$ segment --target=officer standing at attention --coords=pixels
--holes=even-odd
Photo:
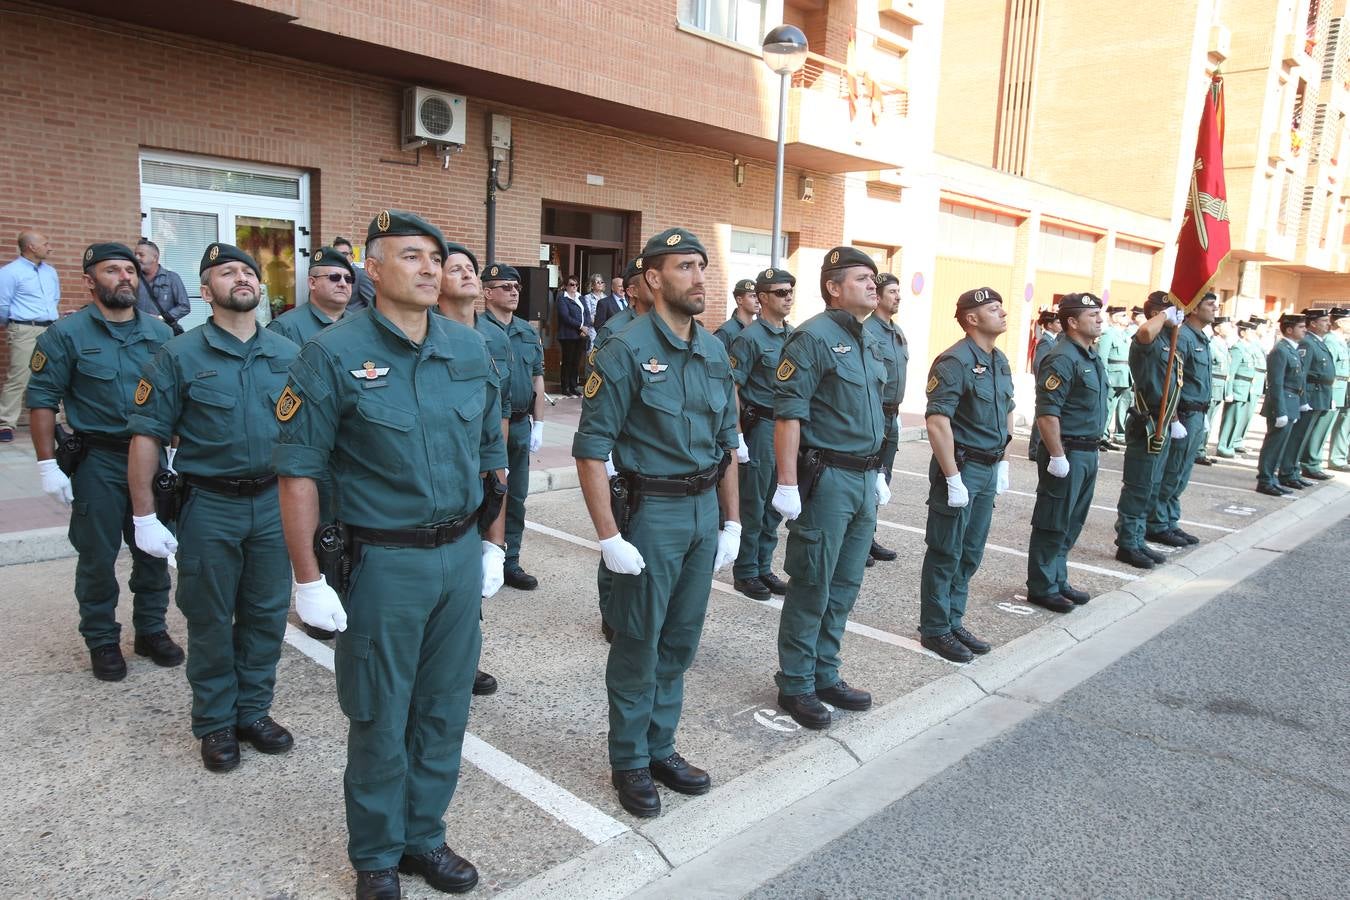
[[[1324,338],[1337,360],[1336,384],[1333,389],[1332,410],[1333,422],[1331,427],[1328,456],[1329,467],[1336,471],[1350,471],[1350,379],[1350,308],[1332,308],[1330,317],[1333,330]]]
[[[1303,359],[1297,350],[1306,334],[1306,322],[1303,316],[1290,313],[1281,316],[1279,322],[1280,337],[1267,356],[1267,388],[1261,411],[1267,422],[1267,431],[1259,454],[1257,492],[1271,496],[1282,496],[1304,488],[1305,482],[1282,478],[1281,463],[1286,459],[1293,429],[1302,412],[1306,377]]]
[[[375,294],[373,285],[362,267],[356,266],[352,260],[354,252],[353,246],[349,240],[341,236],[336,236],[331,244],[352,266],[355,281],[350,301],[348,307],[349,312],[364,308],[373,303]]]
[[[347,258],[332,247],[321,247],[310,255],[308,275],[309,297],[308,303],[294,308],[272,320],[267,328],[300,346],[324,328],[342,318],[348,309],[355,281],[354,267]]]
[[[1111,324],[1103,330],[1096,350],[1106,366],[1109,385],[1107,418],[1100,445],[1102,450],[1121,450],[1123,441],[1126,415],[1132,399],[1128,354],[1130,339],[1128,314],[1124,306],[1113,306],[1106,309]]]
[[[279,477],[286,542],[295,571],[297,613],[313,625],[339,630],[334,660],[339,704],[349,720],[345,790],[349,856],[357,872],[357,898],[398,898],[398,870],[420,874],[438,891],[464,892],[477,883],[477,869],[446,847],[443,815],[454,793],[481,640],[480,599],[492,596],[502,584],[504,518],[492,515],[485,542],[478,539],[485,480],[499,483],[506,462],[497,374],[481,337],[470,328],[428,311],[438,302],[447,246],[439,230],[412,213],[384,209],[372,222],[367,233],[367,267],[377,295],[370,310],[323,331],[303,347],[274,410],[281,427],[274,459]],[[314,547],[319,503],[314,483],[331,463],[340,491],[336,505],[350,570],[343,601],[321,575]]]
[[[165,561],[147,555],[136,546],[127,480],[128,420],[142,369],[173,333],[165,323],[136,309],[139,268],[132,250],[119,243],[90,244],[83,255],[84,283],[94,301],[74,314],[56,321],[39,336],[29,364],[30,376],[25,402],[30,409],[31,433],[44,492],[73,507],[68,538],[78,554],[74,590],[79,605],[80,631],[89,650],[94,677],[106,681],[120,681],[128,672],[119,644],[120,626],[114,617],[120,591],[115,566],[123,539],[131,550],[132,563],[129,587],[133,595],[134,651],[164,667],[181,664],[185,655],[168,635],[165,620],[170,582]],[[64,404],[67,420],[82,441],[83,451],[55,458],[57,410]]]
[[[506,537],[505,582],[507,586],[525,591],[537,589],[538,580],[524,571],[519,561],[525,517],[525,500],[528,493],[530,456],[542,446],[544,397],[544,355],[538,335],[527,321],[515,316],[520,296],[520,281],[518,271],[508,265],[493,263],[488,266],[483,277],[484,313],[478,318],[477,331],[485,334],[494,329],[508,337],[510,352],[507,369],[501,372],[503,389],[510,399],[508,450],[508,494],[506,502]]]
[[[891,482],[894,460],[897,452],[900,428],[899,407],[904,397],[909,356],[909,348],[903,331],[894,321],[901,300],[901,288],[897,277],[891,273],[883,273],[877,276],[878,297],[876,310],[865,320],[864,327],[878,341],[887,372],[886,386],[882,397],[882,409],[886,427],[882,448],[882,471],[889,486]],[[874,533],[867,563],[869,567],[876,561],[891,561],[897,558],[896,551],[878,544]]]
[[[643,277],[654,298],[654,310],[613,335],[600,350],[584,389],[582,414],[573,445],[582,491],[600,543],[603,565],[613,573],[604,619],[614,630],[606,671],[609,712],[608,750],[613,782],[623,809],[638,817],[658,816],[662,804],[652,778],[681,794],[700,795],[711,789],[709,773],[690,765],[675,749],[675,734],[683,702],[685,672],[693,662],[707,607],[713,572],[734,561],[740,538],[736,466],[722,465],[736,444],[736,404],[729,362],[722,345],[693,320],[704,310],[704,275],[708,256],[696,236],[675,227],[650,238],[642,250]],[[611,454],[623,498],[612,490],[604,463]]]
[[[1255,384],[1258,359],[1264,372],[1264,356],[1253,339],[1255,325],[1246,319],[1236,322],[1237,339],[1233,342],[1227,355],[1228,391],[1220,418],[1215,455],[1223,459],[1235,458],[1246,423],[1250,419],[1254,402],[1259,396],[1260,387]]]
[[[286,753],[294,742],[291,734],[270,717],[276,672],[290,604],[290,567],[284,543],[271,456],[278,432],[273,409],[299,348],[290,340],[257,327],[260,271],[251,255],[230,244],[213,243],[204,251],[200,268],[202,297],[212,308],[207,323],[169,341],[146,367],[134,395],[128,473],[138,548],[160,559],[179,553],[176,601],[188,625],[187,675],[192,691],[192,732],[199,741],[202,762],[209,771],[226,772],[240,764],[240,738],[267,754]],[[160,468],[160,449],[179,438],[174,464],[188,494],[177,517],[177,540],[157,515],[152,485]]]
[[[733,293],[734,308],[733,313],[721,326],[714,331],[714,335],[728,352],[733,341],[754,319],[758,315],[760,308],[754,281],[750,279],[743,279],[736,283]]]
[[[992,648],[963,626],[969,581],[981,562],[990,525],[995,496],[1009,489],[1009,465],[1004,455],[1011,438],[1014,387],[1008,359],[994,344],[1007,327],[1001,296],[990,287],[966,291],[957,299],[956,317],[967,336],[939,355],[932,365],[927,386],[926,422],[933,455],[929,469],[930,488],[925,539],[927,548],[921,571],[920,643],[949,661],[965,663]]]
[[[1180,498],[1191,476],[1198,450],[1204,443],[1213,382],[1210,341],[1203,329],[1214,320],[1218,298],[1210,292],[1185,318],[1184,323],[1178,327],[1175,364],[1183,373],[1172,443],[1162,472],[1156,502],[1146,525],[1146,540],[1174,547],[1183,547],[1199,543],[1199,539],[1179,528]],[[1163,353],[1162,362],[1165,368],[1171,341]]]
[[[1212,466],[1215,460],[1207,455],[1206,449],[1209,438],[1213,435],[1216,445],[1216,455],[1219,435],[1219,417],[1223,404],[1232,399],[1232,378],[1230,372],[1230,350],[1233,328],[1229,317],[1215,316],[1211,326],[1210,352],[1212,383],[1209,406],[1202,421],[1204,436],[1200,439],[1195,461],[1199,465]]]
[[[1111,389],[1107,369],[1094,345],[1102,330],[1101,300],[1088,292],[1063,296],[1057,306],[1063,330],[1060,338],[1042,363],[1036,389],[1036,425],[1043,436],[1038,461],[1038,483],[1028,553],[1027,601],[1061,614],[1089,601],[1090,595],[1069,585],[1067,577],[1067,556],[1079,537],[1091,506]]]
[[[1300,441],[1296,459],[1292,469],[1295,478],[1325,481],[1333,477],[1323,471],[1323,452],[1332,422],[1337,366],[1336,351],[1328,343],[1327,338],[1331,325],[1329,309],[1306,309],[1304,313],[1307,332],[1298,352],[1304,357],[1306,377],[1304,404],[1311,409],[1306,410],[1290,439]]]
[[[770,505],[777,474],[774,452],[774,382],[782,346],[794,329],[785,321],[794,300],[795,277],[783,268],[768,268],[759,273],[754,284],[761,314],[733,340],[730,352],[733,379],[738,386],[741,432],[748,449],[749,461],[742,464],[739,476],[741,536],[740,548],[733,570],[735,589],[755,600],[766,601],[774,594],[785,595],[788,585],[771,571],[773,555],[778,539],[777,528],[783,517]]]
[[[840,677],[842,635],[860,588],[876,524],[877,508],[891,500],[879,456],[887,427],[881,407],[887,372],[880,347],[863,326],[877,306],[876,266],[871,257],[856,248],[840,246],[828,251],[820,275],[820,291],[827,309],[802,323],[785,343],[775,377],[775,449],[779,479],[772,505],[790,524],[784,567],[790,579],[781,614],[778,638],[777,704],[801,725],[815,730],[829,727],[832,717],[824,702],[845,710],[862,711],[871,708],[871,694],[851,686]]]
[[[1046,309],[1039,314],[1038,325],[1042,330],[1034,348],[1032,363],[1032,377],[1038,376],[1040,364],[1055,344],[1060,332],[1060,323],[1054,310]],[[1033,424],[1029,438],[1028,451],[1028,459],[1035,462],[1041,437],[1038,430]]]

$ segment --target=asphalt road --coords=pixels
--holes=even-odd
[[[750,896],[762,898],[1127,896],[1350,897],[1350,664],[1346,660],[1350,522],[1345,519],[1183,620],[860,825],[767,882]]]

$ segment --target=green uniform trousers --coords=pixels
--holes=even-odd
[[[151,634],[164,631],[170,584],[166,561],[146,554],[136,548],[126,476],[127,455],[91,448],[72,478],[73,500],[68,536],[78,555],[75,573],[75,590],[80,616],[79,630],[88,648],[118,643],[121,631],[115,613],[120,592],[114,564],[124,540],[131,553],[132,567],[128,585],[133,595],[132,623],[136,634]]]
[[[1186,438],[1170,441],[1154,506],[1148,517],[1147,532],[1151,533],[1169,531],[1178,527],[1181,511],[1180,498],[1189,482],[1199,450],[1205,445],[1206,412],[1198,411],[1178,414],[1177,419],[1187,431]]]
[[[233,497],[193,487],[178,518],[179,566],[176,602],[188,625],[186,674],[192,690],[192,732],[197,738],[224,727],[251,725],[269,712],[290,602],[291,570],[282,532],[277,489],[273,487],[254,497]]]
[[[732,572],[736,579],[750,579],[769,574],[778,537],[778,526],[783,519],[770,502],[776,487],[776,460],[774,448],[774,420],[758,419],[753,427],[744,435],[751,460],[739,466],[738,475],[740,520],[742,527],[739,552]]]
[[[791,580],[782,607],[778,637],[779,672],[774,677],[781,692],[791,697],[831,687],[839,681],[840,651],[847,618],[857,599],[876,526],[875,470],[860,472],[825,466],[811,496],[803,504],[802,514],[790,523],[784,568]]]
[[[1300,411],[1300,418],[1289,426],[1290,435],[1279,461],[1279,477],[1288,479],[1300,476],[1300,460],[1306,447],[1310,441],[1313,427],[1324,411],[1312,410]]]
[[[1317,410],[1307,414],[1316,417],[1308,428],[1305,442],[1300,450],[1298,460],[1299,468],[1305,471],[1322,472],[1324,453],[1334,421],[1335,410]]]
[[[1164,438],[1163,448],[1157,453],[1149,453],[1145,417],[1131,412],[1126,430],[1126,446],[1123,462],[1122,486],[1117,508],[1116,545],[1121,548],[1138,550],[1143,548],[1147,523],[1156,506],[1163,470],[1169,456],[1170,438]]]
[[[1218,428],[1220,420],[1222,401],[1218,400],[1211,400],[1208,409],[1203,416],[1202,423],[1202,434],[1196,449],[1196,455],[1197,459],[1206,455],[1205,450],[1207,444],[1213,437],[1217,448]]]
[[[344,786],[349,857],[356,870],[372,870],[396,866],[403,854],[422,854],[444,843],[444,814],[456,789],[474,679],[480,654],[481,546],[476,529],[452,543],[433,549],[362,546],[345,603],[349,626],[336,639],[335,670],[339,703],[349,722]]]
[[[1224,404],[1219,432],[1216,444],[1216,451],[1221,457],[1233,457],[1241,443],[1253,411],[1253,402],[1249,400],[1242,401],[1236,400]]]
[[[1031,423],[1031,427],[1028,445],[1028,458],[1033,460],[1037,457],[1039,449],[1041,445],[1041,439],[1039,429],[1033,416]]]
[[[1049,453],[1043,446],[1037,461],[1038,475],[1037,495],[1031,521],[1032,533],[1029,542],[1027,588],[1029,595],[1043,597],[1056,593],[1069,586],[1067,574],[1067,556],[1077,541],[1089,512],[1094,492],[1100,453],[1096,450],[1089,451],[1066,449],[1065,453],[1070,465],[1069,473],[1061,479],[1047,472]]]
[[[1329,463],[1334,466],[1345,466],[1350,463],[1350,407],[1343,407],[1332,410],[1333,422],[1331,429],[1329,449]]]
[[[529,418],[509,424],[507,441],[508,467],[505,527],[506,540],[505,569],[509,571],[519,567],[519,559],[525,520],[525,501],[528,494],[530,457],[529,448],[531,425]]]
[[[716,554],[720,515],[715,489],[694,497],[643,497],[630,525],[628,539],[644,557],[645,569],[638,575],[612,574],[609,599],[603,611],[606,622],[615,630],[606,668],[610,728],[608,742],[611,767],[616,770],[642,768],[653,759],[664,759],[675,752],[675,735],[683,703],[685,671],[692,665],[704,623]]]
[[[967,460],[961,470],[962,480],[971,498],[966,506],[954,509],[947,504],[947,482],[934,458],[929,467],[930,490],[925,535],[926,550],[921,571],[921,584],[919,633],[926,636],[946,634],[961,626],[967,603],[969,581],[981,563],[993,513],[996,483],[996,466]]]
[[[1294,425],[1287,425],[1282,428],[1276,428],[1274,424],[1276,417],[1266,416],[1267,428],[1258,459],[1258,483],[1270,485],[1275,485],[1282,475],[1280,468],[1293,435]]]
[[[1107,407],[1106,428],[1104,438],[1112,440],[1124,434],[1126,415],[1133,400],[1133,394],[1129,387],[1110,387]]]

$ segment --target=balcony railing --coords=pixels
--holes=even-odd
[[[874,78],[861,70],[849,71],[845,64],[810,52],[805,66],[792,77],[792,86],[836,98],[851,105],[851,118],[858,119],[869,116],[875,125],[881,125],[883,121],[907,118],[909,111],[909,91],[902,86]]]

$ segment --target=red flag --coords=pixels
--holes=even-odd
[[[1224,107],[1222,78],[1216,73],[1205,96],[1192,170],[1189,195],[1178,238],[1177,253],[1169,298],[1174,305],[1188,313],[1199,304],[1214,280],[1221,264],[1229,254],[1231,247],[1223,161]]]

